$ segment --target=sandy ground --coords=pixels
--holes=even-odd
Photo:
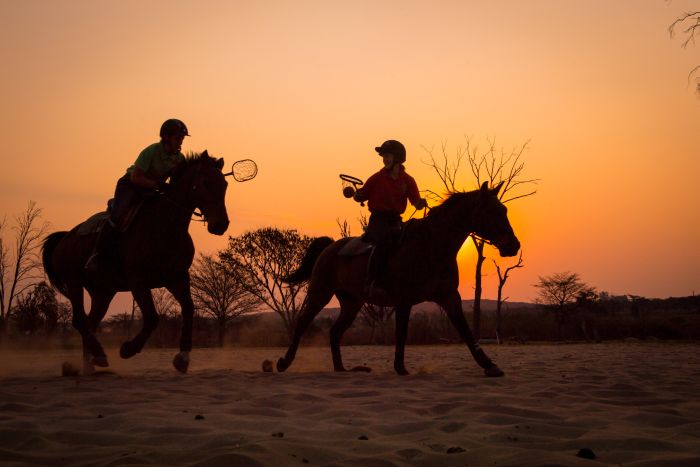
[[[485,378],[462,346],[408,346],[406,362],[413,375],[401,378],[392,372],[392,347],[344,347],[346,367],[365,363],[373,368],[373,373],[332,374],[329,348],[303,347],[292,367],[284,374],[260,372],[262,360],[280,357],[284,349],[195,349],[189,374],[178,375],[169,363],[176,351],[148,349],[127,362],[119,359],[115,348],[108,351],[114,373],[88,377],[62,377],[60,367],[65,360],[78,365],[80,352],[0,351],[0,461],[4,464],[116,465],[129,464],[258,466],[309,465],[341,466],[562,465],[619,465],[700,466],[700,345],[618,343],[614,344],[485,346],[488,353],[506,372],[504,379]],[[595,461],[576,456],[581,449],[589,449],[596,457]]]

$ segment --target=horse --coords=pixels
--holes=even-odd
[[[497,197],[503,182],[491,190],[485,182],[479,189],[468,192],[455,192],[421,219],[413,219],[405,223],[401,239],[388,261],[382,281],[386,294],[375,293],[365,286],[368,254],[349,256],[339,253],[353,238],[345,238],[335,241],[328,237],[319,237],[312,241],[298,269],[285,279],[294,285],[309,280],[306,300],[297,321],[292,341],[284,357],[279,358],[276,366],[279,372],[285,371],[292,363],[304,332],[315,317],[335,294],[340,304],[340,314],[330,330],[330,347],[335,371],[346,371],[341,358],[340,342],[344,333],[351,325],[364,303],[395,307],[396,335],[394,369],[400,376],[409,374],[404,363],[404,352],[411,306],[426,301],[436,302],[443,309],[467,346],[477,364],[483,368],[486,375],[492,377],[503,376],[504,372],[490,359],[475,340],[464,317],[461,297],[458,291],[459,276],[456,256],[469,235],[474,234],[497,246],[500,256],[515,256],[520,248],[520,243],[514,233],[507,216],[507,210]],[[371,371],[366,367],[357,367],[353,370]]]
[[[211,157],[206,152],[189,155],[175,169],[168,187],[160,195],[146,197],[126,231],[120,234],[115,249],[106,255],[99,271],[89,272],[84,267],[97,238],[98,233],[84,234],[80,232],[81,223],[70,231],[54,232],[47,236],[42,245],[43,266],[51,284],[70,301],[72,309],[72,323],[82,337],[84,374],[93,373],[96,366],[105,367],[109,364],[103,348],[95,334],[115,294],[121,291],[130,291],[139,307],[143,317],[142,330],[132,339],[121,344],[120,357],[127,359],[140,352],[153,330],[157,327],[158,317],[151,294],[151,289],[165,286],[180,304],[183,321],[180,340],[180,351],[173,360],[174,367],[182,373],[186,373],[189,365],[192,340],[194,305],[191,297],[189,269],[194,258],[194,246],[188,230],[193,213],[199,208],[203,216],[209,233],[220,236],[226,232],[229,222],[225,204],[225,194],[228,184],[222,171],[224,160]],[[91,297],[90,313],[86,315],[83,300],[84,288]]]

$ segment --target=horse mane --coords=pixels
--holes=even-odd
[[[200,153],[189,152],[185,155],[185,159],[178,165],[172,174],[172,179],[175,180],[187,171],[193,167],[202,163],[215,162],[218,160],[210,156],[206,150],[204,152]]]
[[[447,198],[443,200],[440,204],[431,208],[427,216],[438,215],[449,210],[456,205],[472,200],[476,194],[478,194],[479,190],[474,190],[469,192],[457,191],[449,192]]]

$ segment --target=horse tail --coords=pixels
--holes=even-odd
[[[335,242],[332,238],[325,236],[313,239],[308,247],[299,267],[293,272],[282,279],[284,283],[293,284],[298,284],[309,279],[310,279],[313,268],[318,258],[324,249]]]
[[[51,284],[65,296],[67,296],[67,288],[65,283],[57,273],[53,267],[52,257],[56,246],[68,232],[64,231],[58,231],[47,236],[44,241],[42,247],[42,261],[44,270]]]

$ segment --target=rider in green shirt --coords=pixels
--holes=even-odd
[[[92,254],[86,263],[85,269],[91,271],[99,270],[99,263],[107,245],[112,243],[116,236],[117,226],[122,217],[130,207],[147,193],[162,187],[179,163],[184,160],[184,156],[181,152],[181,147],[185,136],[189,136],[187,127],[183,122],[177,119],[168,119],[162,125],[160,131],[160,141],[150,145],[141,152],[135,162],[117,182],[113,202],[109,210],[109,216],[98,236]]]

